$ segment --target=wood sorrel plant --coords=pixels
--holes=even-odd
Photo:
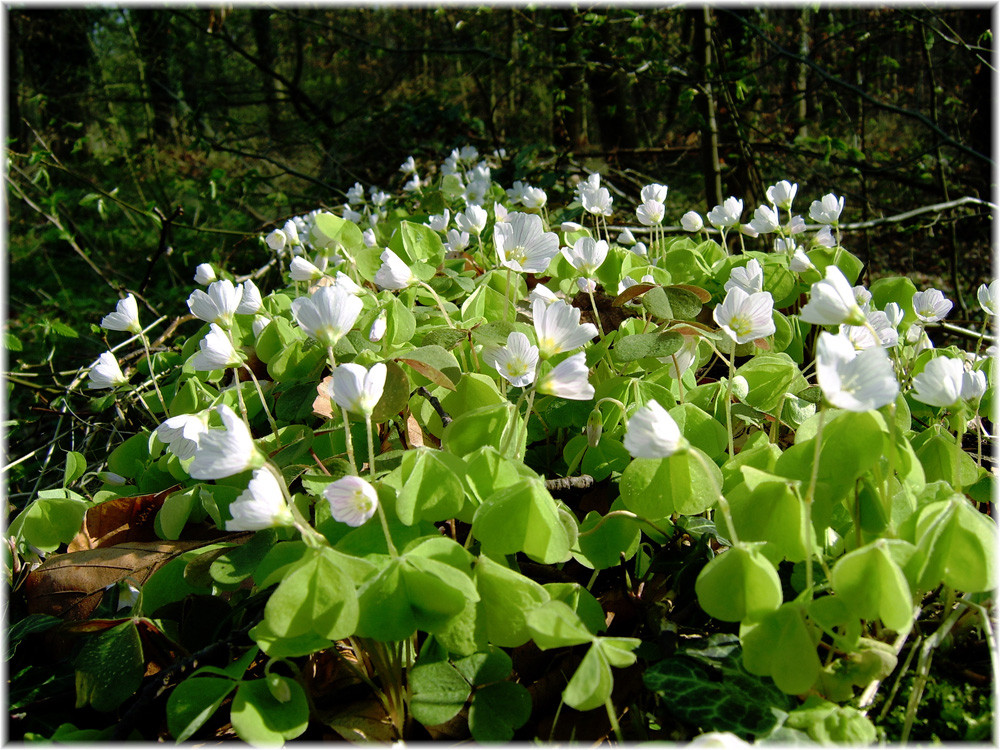
[[[692,236],[668,237],[662,226],[666,186],[654,185],[640,197],[638,218],[654,230],[643,255],[609,241],[610,195],[596,174],[580,185],[577,203],[554,210],[538,188],[502,189],[474,150],[455,152],[437,183],[408,182],[401,196],[354,187],[344,208],[294,218],[262,239],[281,272],[236,284],[224,275],[187,301],[201,325],[147,369],[160,403],[96,466],[115,481],[81,483],[83,456],[67,456],[66,488],[40,493],[9,527],[17,559],[45,559],[23,580],[34,611],[86,620],[96,604],[43,598],[66,584],[66,569],[115,554],[115,545],[55,554],[125,497],[155,508],[155,557],[119,566],[108,586],[132,584],[139,593],[125,616],[86,642],[76,665],[77,702],[105,711],[138,704],[153,630],[176,658],[165,673],[167,727],[177,741],[193,737],[221,711],[246,742],[277,743],[298,737],[315,721],[349,738],[418,738],[457,717],[476,741],[510,741],[533,711],[524,645],[555,653],[564,676],[559,707],[602,711],[618,740],[646,736],[620,720],[634,706],[652,716],[668,711],[694,728],[764,738],[779,730],[856,743],[876,738],[867,710],[908,643],[924,645],[915,689],[926,684],[933,649],[959,620],[973,618],[992,640],[988,594],[996,584],[993,522],[976,507],[989,499],[994,477],[961,447],[966,432],[990,439],[994,358],[925,344],[945,305],[899,276],[852,288],[862,264],[834,235],[845,201],[831,194],[811,205],[818,232],[792,211],[797,186],[781,180],[741,231],[743,202],[733,198],[707,212],[723,243],[703,237],[700,216],[683,217]],[[739,632],[668,651],[659,638],[694,596],[703,613]],[[206,666],[176,621],[182,603],[209,595],[221,613],[207,639],[219,666]],[[151,355],[129,296],[103,325],[139,334],[148,361]],[[639,663],[647,695],[616,690],[615,672]],[[91,388],[114,388],[132,381],[103,360],[91,375]],[[332,700],[317,676],[321,668],[341,676],[355,702]],[[718,689],[720,673],[739,679],[740,691]],[[992,285],[979,295],[989,316],[995,307]]]

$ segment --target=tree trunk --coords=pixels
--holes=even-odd
[[[701,95],[699,96],[704,124],[701,137],[702,162],[705,185],[706,209],[723,202],[721,165],[719,159],[719,136],[713,87],[711,81],[713,56],[711,35],[712,11],[707,5],[702,8],[689,11],[694,15],[695,27],[693,58],[696,62],[696,80],[700,82]]]

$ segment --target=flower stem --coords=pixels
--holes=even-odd
[[[431,286],[425,282],[421,281],[416,282],[431,294],[434,298],[449,327],[454,329],[455,326],[444,307],[443,303],[439,296]]]
[[[374,484],[376,477],[375,464],[374,441],[372,434],[372,422],[370,413],[366,413],[365,418],[369,458],[369,465],[370,481]]]
[[[730,540],[734,545],[739,543],[739,541],[731,513],[731,509],[726,498],[711,472],[708,464],[700,452],[690,448],[687,453],[694,456],[701,465],[706,474],[710,479],[717,497],[717,502],[729,529],[731,538]]]
[[[593,292],[588,290],[588,295],[590,299],[594,313],[595,321],[601,338],[604,339],[604,333],[596,303]]]
[[[266,461],[263,466],[270,472],[277,482],[287,506],[293,518],[295,527],[300,533],[305,544],[310,547],[317,548],[324,546],[329,546],[328,540],[313,528],[298,508],[292,497],[282,474],[272,462]]]
[[[149,367],[150,378],[164,411],[164,420],[170,417],[166,402],[161,392],[154,372],[153,361],[146,336],[140,330],[139,336],[146,354],[147,360]]]
[[[728,443],[729,453],[731,457],[735,455],[734,436],[732,425],[732,415],[731,417],[733,381],[735,374],[735,342],[733,342],[733,349],[728,359],[729,369],[729,376],[727,382],[725,405],[726,413],[726,424],[728,435]]]
[[[274,418],[268,407],[261,387],[259,382],[255,376],[252,369],[247,364],[242,365],[249,375],[254,385],[270,425],[275,436],[276,446],[280,448],[281,444],[280,437],[278,433],[278,427]]]
[[[819,420],[816,434],[814,438],[815,442],[812,468],[805,503],[807,543],[808,547],[806,561],[806,589],[810,590],[813,586],[813,576],[812,559],[815,552],[815,533],[812,522],[812,510],[816,486],[818,478],[822,436],[826,412],[824,407],[820,407]]]

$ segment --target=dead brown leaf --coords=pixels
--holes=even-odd
[[[83,550],[52,556],[29,574],[25,582],[25,594],[29,613],[62,616],[69,620],[85,620],[98,605],[106,588],[126,579],[138,588],[160,567],[182,553],[206,545],[206,541],[160,541],[156,542],[133,542],[95,549]]]
[[[333,419],[333,410],[329,387],[332,380],[332,376],[326,376],[317,386],[317,397],[313,403],[313,412],[322,417],[329,419]]]
[[[154,529],[154,520],[165,499],[179,488],[178,484],[159,493],[113,499],[91,507],[87,512],[82,530],[68,545],[67,552],[108,547],[130,542],[149,542],[157,539]]]

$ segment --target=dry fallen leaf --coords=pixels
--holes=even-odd
[[[317,386],[317,391],[318,395],[313,404],[313,411],[318,415],[327,419],[333,419],[333,410],[329,387],[332,380],[332,376],[326,376]]]
[[[161,541],[157,542],[133,542],[95,549],[83,550],[52,556],[29,574],[25,582],[25,594],[29,613],[62,616],[69,620],[86,619],[98,605],[106,588],[126,579],[139,588],[158,568],[184,552],[206,545],[207,541]]]
[[[157,539],[154,527],[154,520],[165,499],[179,488],[179,484],[160,492],[137,496],[116,498],[91,507],[87,512],[82,530],[68,545],[67,552],[108,547],[129,542],[149,542]]]

